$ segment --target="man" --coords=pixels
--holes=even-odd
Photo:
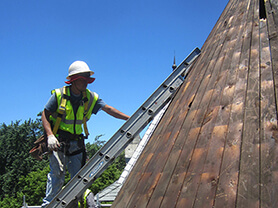
[[[87,137],[88,131],[87,133],[86,121],[89,120],[92,114],[97,114],[98,110],[103,110],[110,115],[118,119],[127,120],[129,116],[106,104],[103,100],[99,98],[97,94],[92,92],[87,89],[87,85],[93,82],[96,79],[91,77],[95,72],[91,71],[86,63],[82,61],[75,61],[70,65],[69,70],[68,79],[65,83],[70,85],[51,92],[53,93],[46,105],[42,114],[42,121],[46,136],[47,136],[48,149],[53,152],[49,156],[50,167],[51,171],[48,175],[48,179],[46,189],[46,195],[43,201],[42,207],[46,207],[49,203],[61,189],[64,184],[65,173],[66,166],[72,178],[80,169],[85,163],[85,158],[86,160],[83,127]]]

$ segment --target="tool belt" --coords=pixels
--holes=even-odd
[[[73,156],[82,153],[82,166],[85,165],[87,157],[85,145],[84,139],[88,137],[86,137],[82,134],[78,135],[67,132],[60,130],[58,132],[59,135],[58,138],[60,145],[59,151],[61,151],[67,156]],[[78,149],[75,149],[73,150],[70,145],[71,141],[77,141],[77,143]]]
[[[78,135],[63,131],[59,130],[58,133],[59,134],[58,138],[60,145],[59,151],[62,151],[65,155],[70,156],[72,156],[86,151],[85,150],[84,135],[82,134]],[[74,141],[72,140],[77,141],[78,149],[73,151],[71,151],[70,145],[70,141]]]
[[[65,152],[63,153],[68,156],[72,156],[83,152],[85,154],[86,152],[84,139],[85,137],[83,134],[79,135],[74,135],[70,133],[63,131],[58,131],[59,135],[57,139],[59,140],[60,146],[59,151]],[[42,135],[41,137],[34,142],[34,146],[29,152],[33,158],[34,158],[40,161],[42,160],[44,155],[51,153],[48,148],[47,140],[47,136],[46,135]],[[71,152],[70,149],[70,141],[73,140],[77,140],[79,149],[75,151]]]
[[[47,145],[47,139],[46,135],[42,135],[41,137],[34,142],[34,146],[35,145],[29,152],[33,158],[34,158],[40,161],[42,160],[44,155],[48,154],[49,152]]]

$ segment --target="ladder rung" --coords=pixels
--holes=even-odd
[[[50,203],[47,207],[50,208],[57,207],[61,208],[68,207],[74,207],[74,199],[80,197],[83,193],[101,174],[126,147],[133,139],[137,135],[138,135],[159,112],[173,97],[180,86],[183,82],[185,77],[189,71],[190,66],[198,56],[200,53],[200,49],[196,48],[184,60],[171,74],[157,89],[138,109],[110,139],[84,166],[68,183],[57,195]]]

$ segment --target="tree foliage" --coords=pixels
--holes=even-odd
[[[120,176],[125,167],[125,158],[124,151],[108,168],[104,171],[100,177],[96,179],[90,188],[94,194],[98,193],[99,192],[108,186],[116,181]]]
[[[94,194],[95,194],[102,190],[117,180],[120,176],[126,164],[125,163],[125,158],[124,151],[119,157],[115,159],[115,160],[101,175],[98,179],[96,179],[90,188]],[[88,158],[89,158],[93,157],[104,144],[104,142],[99,139],[104,135],[98,135],[95,139],[94,143],[93,144],[87,143],[86,146],[87,154]]]
[[[0,194],[0,207],[6,208],[15,207],[21,207],[23,202],[23,196],[25,196],[28,203],[28,205],[38,205],[42,203],[42,199],[45,195],[45,191],[48,171],[50,171],[47,159],[40,161],[35,160],[30,156],[29,151],[33,146],[33,142],[43,134],[43,130],[41,120],[37,119],[36,121],[30,120],[26,121],[21,124],[20,121],[13,122],[9,125],[3,124],[0,125],[0,185],[1,189]],[[124,154],[121,154],[104,172],[93,184],[91,187],[92,191],[96,194],[97,193],[118,179],[125,166]],[[87,143],[86,146],[88,159],[90,158],[103,146],[104,142],[99,139],[104,135],[98,135],[95,139],[93,144]],[[69,182],[69,176],[67,174],[65,182]]]
[[[0,199],[7,195],[15,197],[17,192],[20,190],[18,183],[20,177],[25,176],[32,171],[36,171],[37,169],[41,169],[47,164],[43,162],[41,163],[37,161],[32,159],[29,154],[29,151],[33,145],[33,143],[42,133],[42,129],[41,122],[38,120],[34,121],[30,120],[26,121],[22,124],[18,121],[9,125],[2,124],[0,127],[0,185],[1,189],[0,194]]]
[[[103,146],[105,142],[99,139],[104,135],[102,134],[97,136],[96,136],[94,140],[94,144],[93,142],[92,144],[88,142],[87,144],[86,142],[86,146],[87,158],[89,159],[93,157],[93,155],[95,155],[99,149]]]
[[[38,202],[38,199],[42,199],[45,195],[45,191],[47,179],[47,177],[46,177],[50,170],[49,166],[46,166],[44,169],[31,172],[25,177],[21,177],[19,181],[19,185],[21,188],[20,194],[21,193],[26,197],[26,201],[31,205],[35,205],[42,202]]]

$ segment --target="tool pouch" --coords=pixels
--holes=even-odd
[[[29,152],[33,158],[34,158],[40,161],[43,159],[43,155],[47,154],[48,153],[49,153],[47,145],[47,137],[44,135],[42,136],[34,142],[35,147],[32,148]]]

